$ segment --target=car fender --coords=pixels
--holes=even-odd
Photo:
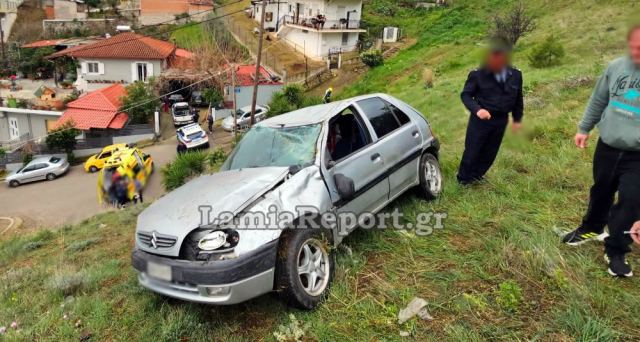
[[[331,211],[332,205],[328,190],[318,167],[314,165],[303,169],[285,179],[283,183],[264,195],[253,205],[238,215],[239,220],[243,221],[250,215],[270,213],[272,217],[266,219],[267,227],[256,229],[238,229],[240,236],[240,240],[236,250],[239,255],[260,247],[262,245],[279,238],[283,230],[298,228],[295,224],[305,216],[317,216]],[[277,217],[271,213],[278,213]],[[334,227],[322,227],[334,229]]]

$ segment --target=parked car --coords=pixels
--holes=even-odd
[[[188,103],[184,102],[180,102],[173,104],[171,109],[174,126],[177,127],[193,123],[194,121],[191,109]]]
[[[148,289],[167,296],[194,302],[218,304],[235,304],[275,290],[290,304],[305,309],[314,309],[327,295],[334,274],[334,258],[331,247],[340,244],[345,235],[357,228],[356,221],[319,221],[324,229],[300,229],[311,215],[376,213],[409,189],[416,188],[428,201],[441,195],[443,182],[438,160],[439,144],[424,116],[407,104],[388,95],[377,94],[358,97],[334,103],[310,107],[262,121],[247,132],[223,165],[220,172],[199,177],[154,202],[138,216],[135,248],[132,254],[132,265],[139,273],[139,283]],[[272,221],[265,219],[264,223],[251,227],[253,217],[267,217],[273,213],[289,213],[288,219]],[[201,210],[205,204],[211,210]]]
[[[188,149],[209,148],[209,140],[208,136],[198,123],[194,123],[189,125],[182,127],[177,130],[177,137],[178,141],[182,144]]]
[[[169,103],[173,104],[181,102],[184,102],[185,100],[184,96],[180,94],[172,94],[168,96]]]
[[[115,152],[121,151],[130,147],[128,144],[121,143],[123,144],[115,144],[109,145],[103,148],[100,153],[98,153],[92,156],[85,162],[84,167],[84,171],[93,173],[98,171],[104,167],[105,161],[111,157]]]
[[[65,174],[69,169],[69,164],[65,156],[58,156],[48,155],[35,158],[30,162],[5,178],[5,183],[12,187],[16,187],[23,184],[40,180],[47,180],[51,181]]]
[[[203,93],[202,91],[193,91],[191,95],[191,105],[195,107],[204,107],[208,106],[204,98]]]
[[[148,181],[149,177],[152,173],[154,169],[154,165],[152,157],[148,154],[137,148],[131,148],[117,152],[105,162],[105,166],[100,172],[98,176],[98,199],[100,203],[106,202],[112,204],[123,205],[132,201],[136,201],[142,197],[142,192]],[[118,181],[123,186],[122,191],[118,191],[117,186],[113,181]]]
[[[247,106],[237,110],[236,113],[237,129],[247,129],[250,123],[251,106]],[[266,119],[268,111],[269,111],[268,107],[260,106],[256,106],[255,121],[256,123]],[[226,131],[230,132],[234,130],[234,116],[229,116],[223,120],[222,124],[222,128]]]

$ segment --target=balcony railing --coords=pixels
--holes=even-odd
[[[295,25],[304,28],[320,31],[332,31],[355,30],[360,29],[360,20],[348,20],[344,18],[337,20],[329,20],[316,17],[306,17],[300,16],[298,17],[288,16],[284,16],[284,22],[288,25]]]

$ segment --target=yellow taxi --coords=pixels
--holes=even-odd
[[[92,156],[85,162],[84,167],[85,171],[93,173],[98,171],[104,167],[105,162],[112,156],[118,152],[129,148],[129,145],[123,143],[121,144],[114,144],[104,147],[101,152],[96,154]]]
[[[120,206],[129,202],[142,201],[142,189],[145,187],[154,168],[153,160],[150,155],[137,148],[129,148],[118,152],[105,161],[103,169],[100,172],[98,179],[98,198],[101,203],[105,202]]]

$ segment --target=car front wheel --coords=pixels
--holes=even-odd
[[[92,166],[89,168],[89,172],[92,173],[94,173],[98,171],[98,168],[96,166]]]
[[[424,153],[421,158],[419,173],[420,171],[420,182],[419,189],[423,196],[428,200],[433,200],[439,197],[443,189],[443,179],[438,159],[432,153]]]
[[[13,180],[9,182],[10,187],[18,187],[20,185],[19,181],[15,180]]]
[[[330,245],[321,230],[316,229],[284,231],[279,246],[276,268],[276,290],[282,299],[290,305],[301,309],[310,310],[314,309],[327,297],[334,273],[334,262],[333,255],[330,251]]]
[[[55,180],[56,179],[56,175],[52,173],[50,173],[46,175],[46,179],[49,181]]]

